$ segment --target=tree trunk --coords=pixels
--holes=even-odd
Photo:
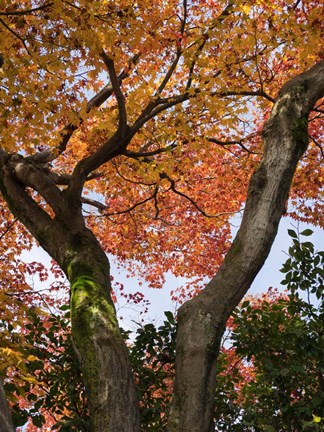
[[[173,404],[170,413],[169,432],[214,432],[213,422],[215,390],[216,382],[215,368],[221,340],[228,317],[246,293],[268,255],[277,232],[279,222],[284,211],[292,180],[297,164],[307,147],[308,141],[307,125],[309,112],[317,101],[324,93],[324,61],[309,70],[292,79],[281,89],[269,119],[263,130],[264,154],[260,165],[251,178],[246,205],[241,226],[220,270],[199,295],[185,304],[179,309],[177,342],[176,373]]]
[[[85,227],[80,207],[75,208],[75,201],[70,202],[64,194],[56,191],[28,160],[17,155],[12,156],[0,151],[0,189],[12,212],[27,228],[43,247],[58,263],[65,272],[71,285],[71,316],[73,341],[81,363],[81,367],[89,401],[91,428],[92,432],[139,432],[139,419],[133,374],[131,369],[128,350],[122,337],[117,321],[116,312],[111,297],[110,269],[107,257],[92,232]],[[24,185],[35,184],[36,180],[45,197],[53,199],[51,203],[59,216],[53,218],[39,206],[27,192]]]
[[[85,230],[84,234],[78,238],[78,244],[68,252],[64,264],[64,268],[71,284],[71,315],[73,340],[81,362],[81,367],[90,402],[90,412],[91,430],[95,432],[134,432],[139,431],[139,422],[133,375],[131,370],[128,351],[119,329],[114,305],[109,294],[111,289],[108,260],[97,241],[90,231]]]
[[[0,381],[0,431],[3,432],[14,432],[14,428],[13,427],[10,413],[6,398],[1,380]]]

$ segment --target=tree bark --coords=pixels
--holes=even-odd
[[[90,404],[90,412],[91,430],[95,432],[118,432],[134,432],[139,431],[139,418],[132,371],[130,366],[128,350],[122,337],[119,329],[114,305],[109,294],[111,289],[108,260],[94,236],[88,229],[84,234],[78,238],[78,244],[71,249],[67,255],[63,266],[71,284],[71,315],[73,340],[81,362],[81,367],[88,393]]]
[[[3,432],[14,432],[14,428],[12,422],[11,416],[7,402],[3,387],[1,380],[0,381],[0,431]]]
[[[307,71],[291,80],[281,89],[268,121],[263,130],[264,155],[259,166],[251,177],[245,209],[241,226],[233,243],[219,271],[202,292],[179,309],[178,316],[178,324],[176,366],[176,373],[173,402],[169,419],[169,432],[214,432],[213,421],[216,378],[215,368],[221,340],[228,317],[246,293],[268,255],[276,234],[281,217],[285,210],[285,206],[296,167],[308,144],[308,134],[307,129],[309,113],[316,101],[324,95],[324,61]]]
[[[73,341],[81,363],[81,368],[89,400],[91,428],[92,432],[139,432],[139,418],[133,374],[131,369],[128,350],[122,337],[117,321],[116,312],[110,295],[111,290],[109,262],[100,245],[90,230],[85,227],[80,205],[76,207],[76,200],[71,201],[36,168],[29,160],[17,155],[12,156],[0,150],[0,189],[12,212],[27,228],[42,246],[58,263],[66,274],[71,286],[71,316]],[[52,217],[35,202],[26,189],[25,185],[36,187],[55,211],[56,216]]]

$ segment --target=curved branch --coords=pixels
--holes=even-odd
[[[0,11],[0,16],[13,16],[28,15],[38,11],[43,10],[55,4],[52,1],[51,3],[45,4],[42,6],[37,7],[35,8],[17,11],[5,11],[7,12]]]
[[[140,206],[153,199],[155,200],[156,197],[158,192],[159,187],[157,186],[156,186],[152,195],[136,203],[127,209],[115,212],[107,213],[105,213],[105,216],[112,216],[124,214],[129,213],[136,208]]]
[[[34,160],[38,162],[47,163],[52,161],[56,159],[60,154],[64,152],[70,139],[75,131],[79,128],[83,121],[83,119],[80,119],[80,123],[77,125],[70,123],[64,126],[60,133],[61,137],[61,141],[55,150],[46,150],[42,152],[37,153],[32,156]],[[113,95],[114,91],[113,87],[110,85],[106,85],[93,97],[89,100],[86,106],[86,113],[88,114],[93,109],[98,108]],[[135,65],[140,57],[140,54],[135,54],[128,63],[128,66],[120,73],[118,77],[118,81],[119,85],[129,74],[132,65]]]
[[[91,199],[86,197],[82,197],[81,200],[82,203],[85,204],[95,207],[101,212],[107,209],[108,208],[107,205],[104,204],[96,200]]]
[[[113,60],[108,56],[104,50],[102,50],[101,54],[100,54],[107,68],[114,93],[116,97],[118,106],[119,114],[119,120],[118,131],[123,138],[125,136],[127,129],[127,117],[125,103],[125,99],[120,87],[120,81],[117,76]]]
[[[17,179],[25,186],[30,187],[41,195],[52,208],[57,215],[61,214],[62,210],[62,202],[61,191],[51,179],[43,172],[38,169],[30,163],[29,163],[21,157],[18,157],[18,161],[13,158],[11,159],[10,163],[9,163]]]
[[[213,138],[206,137],[207,141],[214,143],[223,147],[234,145],[239,145],[242,149],[250,154],[260,154],[257,152],[255,152],[248,149],[243,143],[245,141],[258,135],[257,133],[253,133],[239,140],[232,140],[224,141]]]
[[[175,180],[174,180],[166,174],[162,172],[161,177],[161,178],[165,178],[170,181],[171,190],[176,194],[184,198],[190,202],[199,212],[200,213],[207,218],[218,218],[222,216],[228,215],[232,215],[237,213],[240,211],[228,212],[223,212],[213,215],[206,213],[194,200],[184,193],[176,189],[175,182]]]
[[[149,157],[153,156],[170,151],[177,147],[177,145],[176,144],[172,144],[166,147],[146,152],[142,152],[124,151],[123,155],[132,158],[136,158],[134,159]]]

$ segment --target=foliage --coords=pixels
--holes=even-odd
[[[2,2],[0,21],[0,51],[2,58],[0,97],[1,101],[1,145],[5,150],[36,158],[34,168],[46,153],[51,153],[41,171],[48,173],[61,190],[65,188],[77,163],[111,141],[119,126],[122,111],[126,112],[129,129],[134,135],[126,151],[120,151],[109,164],[104,159],[84,188],[83,207],[85,218],[106,252],[115,255],[132,274],[141,275],[154,287],[162,287],[167,270],[177,275],[197,278],[192,292],[204,277],[213,275],[228,248],[230,236],[229,217],[240,210],[245,199],[248,180],[261,155],[261,129],[279,89],[287,80],[320,59],[321,4],[317,1],[296,2],[292,1],[246,1],[242,4],[226,1],[137,1],[64,1],[19,0]],[[310,134],[314,140],[303,163],[298,169],[292,195],[292,215],[323,225],[322,197],[323,175],[320,165],[322,126],[317,112],[311,115]],[[44,206],[44,198],[34,184],[34,197]],[[114,74],[119,78],[119,91],[112,83]],[[175,298],[186,299],[186,292],[174,293]]]
[[[51,430],[58,429],[63,432],[74,431],[89,431],[87,421],[87,410],[85,392],[81,377],[80,367],[73,347],[69,325],[69,312],[63,314],[45,314],[41,317],[31,309],[28,315],[29,319],[24,328],[24,350],[28,352],[25,365],[29,378],[21,383],[19,369],[13,370],[9,380],[5,384],[5,389],[11,397],[11,407],[15,426],[22,426],[28,422],[28,431],[33,432],[33,426],[39,428],[52,426]],[[67,309],[63,306],[62,311]]]
[[[165,430],[167,418],[165,414],[171,400],[172,390],[172,386],[174,375],[175,351],[176,327],[176,322],[171,312],[165,312],[166,319],[158,328],[151,323],[137,329],[135,340],[130,345],[131,358],[137,386],[139,394],[141,420],[142,430],[149,432],[156,432]]]
[[[63,314],[50,314],[42,319],[32,311],[29,315],[30,321],[26,326],[25,343],[26,359],[24,366],[29,378],[22,383],[20,379],[20,370],[16,369],[10,376],[5,385],[6,392],[12,395],[10,399],[14,424],[18,427],[28,423],[28,432],[34,432],[33,426],[47,430],[74,431],[89,431],[87,403],[79,361],[74,351],[70,332],[68,307],[62,306]],[[166,420],[164,414],[171,397],[172,381],[174,372],[175,350],[175,322],[171,312],[165,312],[166,320],[158,329],[152,324],[147,324],[142,327],[138,327],[135,338],[129,342],[131,357],[141,404],[140,409],[143,429],[149,431],[162,431]],[[129,337],[129,332],[124,332],[125,339]]]
[[[219,413],[222,421],[220,430],[255,431],[323,431],[324,381],[324,342],[323,337],[324,299],[323,295],[324,281],[323,265],[324,261],[324,252],[315,252],[313,244],[309,241],[300,241],[297,233],[291,229],[289,232],[293,239],[293,244],[289,249],[289,257],[281,271],[286,275],[282,283],[287,286],[287,295],[280,295],[271,289],[267,295],[260,299],[245,300],[235,313],[232,325],[231,341],[235,350],[236,363],[220,365],[220,375],[218,387]],[[312,230],[305,230],[299,236],[309,236]],[[249,379],[245,378],[246,369],[249,369]],[[233,426],[229,427],[229,419],[233,422]],[[225,416],[222,410],[225,406]]]

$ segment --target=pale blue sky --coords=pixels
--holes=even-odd
[[[280,288],[280,283],[283,278],[283,274],[279,270],[287,258],[286,252],[291,244],[291,239],[287,233],[288,228],[296,229],[298,223],[290,218],[282,218],[277,235],[269,256],[264,266],[256,278],[249,291],[254,294],[266,291],[270,286]],[[163,320],[163,312],[167,310],[175,311],[176,305],[170,300],[170,291],[175,289],[177,286],[181,286],[185,279],[177,278],[167,274],[166,283],[163,289],[155,289],[149,288],[144,284],[140,287],[139,282],[136,278],[127,278],[125,273],[118,273],[117,267],[112,260],[111,265],[111,272],[116,281],[124,284],[126,290],[133,293],[137,291],[142,292],[151,304],[145,320],[158,322]],[[324,250],[324,230],[303,223],[299,223],[299,232],[309,227],[315,232],[309,239],[314,243],[317,250]],[[31,252],[23,254],[23,258],[27,261],[39,261],[45,264],[49,263],[50,259],[46,252],[39,248],[34,248]],[[131,320],[138,322],[140,321],[139,310],[134,309],[122,308],[119,315],[122,315],[124,324],[129,323],[132,328]],[[125,302],[121,301],[121,305]]]

